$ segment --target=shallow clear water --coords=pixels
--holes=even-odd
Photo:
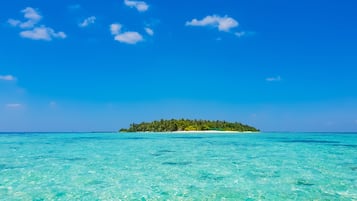
[[[249,134],[153,134],[67,133],[11,134],[1,133],[0,138],[0,200],[357,200],[357,133],[271,133]]]

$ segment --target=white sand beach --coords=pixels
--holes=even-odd
[[[204,130],[202,131],[178,131],[168,132],[171,133],[258,133],[260,132],[244,131],[243,132],[237,131],[224,131],[208,130]]]

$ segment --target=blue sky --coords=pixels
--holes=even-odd
[[[0,131],[87,131],[116,130],[133,122],[149,121],[162,118],[189,118],[236,121],[253,125],[265,131],[357,131],[357,51],[356,2],[309,0],[292,1],[272,0],[146,1],[118,0],[97,1],[73,0],[54,1],[32,0],[10,1],[0,8]]]

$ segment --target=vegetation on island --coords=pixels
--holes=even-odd
[[[123,128],[118,131],[123,132],[162,132],[185,131],[232,131],[243,132],[245,131],[258,132],[259,130],[251,126],[236,122],[232,123],[233,122],[220,121],[198,120],[181,119],[177,120],[176,119],[166,120],[161,119],[160,121],[147,122],[143,122],[138,124],[132,123],[129,128]]]

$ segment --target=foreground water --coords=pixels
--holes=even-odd
[[[0,138],[0,200],[357,200],[357,134],[329,133],[271,133],[249,134],[151,134],[67,133],[11,134],[1,133]]]

